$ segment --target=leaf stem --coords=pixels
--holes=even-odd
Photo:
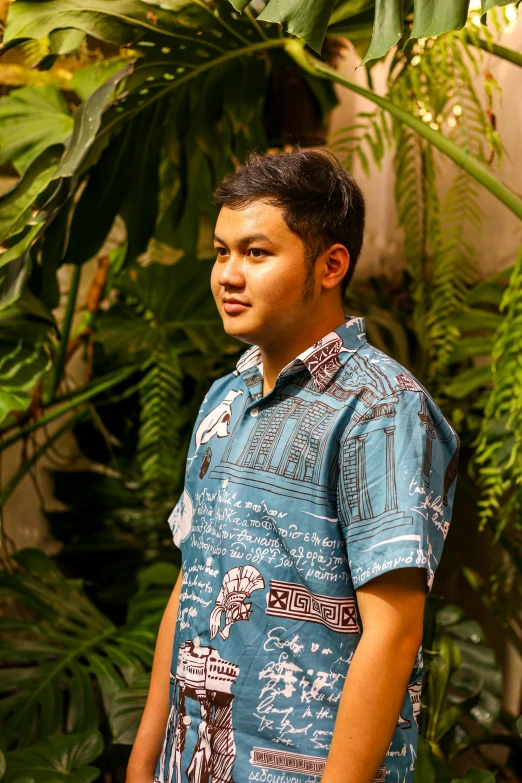
[[[61,337],[52,369],[50,377],[50,385],[48,389],[43,389],[43,398],[45,403],[49,403],[54,400],[64,367],[67,352],[68,342],[75,310],[82,272],[82,267],[79,263],[73,266],[66,309],[61,332]]]
[[[522,53],[492,42],[491,43],[483,39],[473,36],[466,32],[463,36],[466,42],[484,51],[514,64],[522,68]]]

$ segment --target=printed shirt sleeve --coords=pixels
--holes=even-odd
[[[339,456],[338,504],[339,522],[346,545],[353,586],[357,588],[383,573],[403,567],[423,567],[427,573],[427,586],[430,591],[450,524],[458,463],[459,439],[432,399],[421,391],[405,390],[380,401],[357,415],[345,432],[341,441]]]
[[[185,469],[184,488],[180,497],[168,516],[168,521],[172,534],[175,546],[181,549],[181,544],[190,531],[193,514],[193,506],[191,480],[191,466],[201,448],[197,441],[198,428],[207,414],[208,402],[221,382],[226,381],[226,377],[218,379],[213,383],[202,401],[198,414],[194,423],[190,441]]]

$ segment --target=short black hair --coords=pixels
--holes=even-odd
[[[306,149],[298,148],[294,151],[271,154],[262,154],[255,151],[249,153],[244,164],[228,174],[214,192],[214,203],[219,207],[242,208],[257,200],[264,200],[283,209],[283,217],[289,229],[302,239],[305,249],[305,258],[311,278],[317,257],[331,245],[337,242],[345,246],[350,256],[350,264],[347,272],[341,283],[342,298],[353,276],[363,243],[365,216],[365,199],[363,193],[352,175],[346,171],[332,153],[326,150]]]

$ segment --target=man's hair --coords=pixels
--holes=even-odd
[[[214,192],[214,201],[220,211],[223,206],[240,209],[257,200],[263,200],[283,210],[283,217],[289,229],[301,238],[305,249],[305,261],[307,265],[307,279],[305,283],[305,297],[313,293],[313,271],[317,257],[334,243],[342,243],[350,254],[350,264],[347,272],[341,282],[341,293],[343,297],[355,270],[363,243],[365,216],[365,198],[355,179],[340,164],[333,154],[325,150],[299,149],[295,151],[272,154],[249,153],[245,164],[228,174]]]

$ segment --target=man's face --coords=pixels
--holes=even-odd
[[[280,208],[259,200],[242,209],[221,208],[215,229],[215,246],[217,257],[211,274],[211,287],[226,333],[249,344],[271,345],[280,337],[289,337],[296,333],[314,304],[315,296],[304,298],[303,294],[307,277],[307,266],[305,262],[305,250],[302,240],[287,227]],[[316,280],[312,280],[314,290]]]

